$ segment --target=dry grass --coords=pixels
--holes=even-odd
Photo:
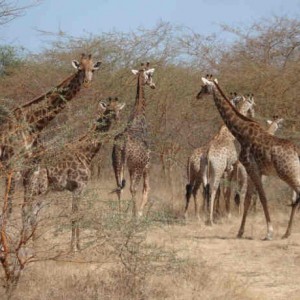
[[[190,220],[184,221],[183,216],[185,178],[179,175],[181,170],[174,170],[172,187],[161,178],[159,169],[153,167],[150,198],[147,217],[138,223],[132,223],[129,213],[118,214],[115,196],[108,193],[115,187],[113,178],[100,179],[91,183],[80,205],[82,218],[81,225],[83,251],[73,254],[69,253],[71,197],[68,193],[51,193],[44,199],[46,205],[42,213],[37,239],[34,244],[37,260],[26,267],[12,299],[192,299],[271,299],[284,299],[287,295],[292,299],[296,299],[296,279],[300,275],[298,270],[294,267],[300,259],[300,235],[296,222],[293,236],[288,240],[282,241],[278,238],[284,231],[288,219],[287,198],[283,204],[279,201],[287,192],[287,188],[272,179],[267,182],[270,199],[271,215],[274,221],[275,241],[268,243],[260,241],[265,231],[265,221],[259,205],[257,213],[249,216],[246,228],[246,237],[251,239],[235,240],[240,218],[234,214],[231,220],[220,220],[219,224],[211,228],[193,219],[193,204],[190,209]],[[22,194],[20,189],[14,204],[17,212],[17,204]],[[130,201],[123,200],[122,208],[130,207]],[[129,194],[127,188],[123,199],[129,199]],[[4,289],[0,293],[4,297]]]

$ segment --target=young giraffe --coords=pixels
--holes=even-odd
[[[72,226],[71,249],[75,251],[80,249],[79,240],[79,230],[77,213],[78,213],[79,200],[88,183],[91,174],[90,170],[91,162],[94,157],[100,150],[104,139],[109,138],[108,132],[114,120],[118,120],[120,111],[124,108],[125,103],[119,103],[117,98],[113,99],[109,98],[108,103],[100,100],[99,107],[99,114],[96,123],[90,131],[76,142],[68,146],[65,153],[60,157],[58,162],[47,162],[44,164],[42,160],[35,170],[31,170],[24,179],[25,193],[25,199],[26,209],[24,209],[23,220],[26,226],[36,226],[37,213],[40,208],[42,199],[34,200],[36,196],[46,194],[49,190],[56,191],[68,190],[73,193],[72,206],[72,213],[73,215]]]
[[[82,86],[89,87],[95,70],[99,69],[101,62],[94,63],[90,55],[82,54],[80,61],[74,60],[72,62],[73,67],[78,71],[70,76],[52,90],[14,109],[4,127],[3,132],[0,137],[1,144],[0,149],[0,160],[4,168],[9,170],[14,168],[16,162],[19,166],[16,168],[20,168],[20,158],[24,157],[24,152],[26,158],[32,155],[31,150],[36,147],[40,132],[66,107],[67,102],[71,101],[77,94],[80,90]],[[9,210],[11,213],[12,207],[12,196],[15,184],[14,178],[12,176],[11,186],[9,194]]]
[[[229,199],[225,201],[230,201],[232,182],[232,181],[236,181],[237,191],[234,197],[235,204],[236,204],[238,208],[239,214],[241,213],[241,203],[244,203],[245,196],[246,196],[248,176],[247,177],[247,172],[243,165],[242,165],[240,161],[237,161],[235,165],[234,163],[233,169],[228,176],[230,182],[230,186],[228,194],[224,197],[228,197]],[[274,135],[277,130],[281,127],[283,120],[282,118],[278,118],[278,116],[273,116],[273,121],[269,120],[267,120],[268,128],[267,127],[267,132],[273,135]],[[252,204],[253,209],[256,210],[256,200],[254,200],[255,189],[253,186],[252,190],[251,199],[253,199]],[[264,181],[264,177],[263,176],[262,181]]]
[[[117,184],[117,189],[113,192],[117,192],[119,203],[119,210],[121,203],[121,196],[122,190],[125,186],[124,171],[125,173],[125,165],[127,162],[130,178],[130,191],[132,196],[133,208],[133,215],[136,216],[136,213],[141,216],[148,197],[149,187],[150,152],[148,142],[148,136],[145,112],[146,106],[145,92],[144,90],[146,85],[153,89],[156,88],[152,78],[155,69],[149,69],[149,61],[145,68],[143,63],[139,70],[132,70],[133,74],[137,76],[137,86],[136,99],[134,107],[126,129],[121,133],[115,137],[115,141],[112,153],[112,162]],[[137,212],[136,195],[137,187],[143,175],[143,189],[142,202]]]
[[[200,220],[199,210],[197,196],[198,191],[201,185],[203,185],[203,199],[205,199],[205,188],[207,184],[207,179],[204,167],[205,162],[206,158],[206,154],[209,144],[200,147],[195,149],[188,159],[187,164],[187,173],[188,183],[186,186],[186,196],[185,194],[186,200],[185,211],[184,215],[186,219],[190,200],[191,196],[193,195],[194,202],[195,214],[198,220]],[[205,202],[203,202],[203,211],[205,207]]]
[[[271,240],[273,236],[273,229],[269,213],[266,196],[263,187],[261,177],[263,175],[273,175],[277,176],[283,180],[297,193],[297,197],[292,206],[290,218],[286,232],[283,237],[287,238],[291,233],[294,215],[297,207],[300,202],[300,163],[296,146],[290,141],[276,137],[270,134],[265,130],[256,122],[240,114],[220,90],[216,80],[213,82],[202,77],[203,85],[197,96],[198,100],[207,95],[212,95],[217,108],[226,125],[241,145],[240,159],[255,187],[258,192],[260,200],[262,204],[267,224],[267,231],[266,240]],[[244,206],[244,210],[241,225],[239,230],[238,237],[243,236],[247,214],[250,204],[250,190],[248,185]]]
[[[200,219],[197,201],[197,191],[203,182],[203,208],[205,208],[205,204],[214,206],[214,200],[219,198],[220,192],[219,185],[220,187],[220,181],[225,169],[231,168],[232,164],[237,161],[238,153],[237,144],[234,138],[225,125],[223,125],[215,136],[204,146],[194,150],[194,151],[188,160],[187,171],[189,182],[186,186],[186,199],[185,216],[187,216],[187,211],[191,195],[193,192],[195,207],[195,212],[198,219]],[[254,116],[254,102],[253,95],[245,97],[234,94],[234,98],[230,101],[235,104],[241,113]],[[208,163],[213,163],[213,167],[217,167],[217,169],[213,168],[212,171],[218,171],[212,173],[216,176],[209,176],[207,167]],[[209,224],[212,224],[213,216],[212,217],[213,211],[211,207],[210,211]],[[210,187],[213,188],[211,199],[213,199],[210,203],[209,199]],[[227,202],[226,203],[227,212],[229,212],[229,206]],[[212,180],[213,179],[214,183],[212,186]]]
[[[224,174],[226,170],[227,172],[233,168],[233,164],[238,160],[240,150],[240,146],[234,137],[228,129],[226,125],[223,125],[220,130],[219,133],[211,142],[206,155],[207,159],[205,168],[207,173],[207,177],[208,181],[206,189],[206,200],[209,205],[209,215],[208,224],[212,226],[213,222],[214,204],[217,191],[221,182],[221,179]],[[252,96],[246,98],[242,98],[240,102],[237,105],[237,109],[242,115],[246,115],[249,113],[253,118],[254,114],[253,106],[254,104],[254,100]],[[226,201],[226,210],[228,217],[230,214],[230,201]],[[227,196],[226,199],[230,199]]]

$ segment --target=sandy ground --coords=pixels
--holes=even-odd
[[[240,218],[234,217],[222,224],[218,224],[212,227],[208,227],[196,221],[189,221],[185,226],[173,225],[155,230],[150,233],[149,239],[153,242],[168,248],[176,249],[182,257],[192,259],[196,261],[203,260],[205,268],[212,269],[225,279],[233,279],[243,284],[254,299],[300,299],[300,289],[299,285],[300,267],[300,239],[299,220],[295,224],[295,229],[293,235],[288,239],[283,240],[279,237],[284,233],[287,222],[288,214],[278,213],[274,217],[275,236],[273,241],[261,241],[264,235],[265,225],[262,210],[249,217],[247,224],[245,238],[236,240],[235,236],[239,227]]]

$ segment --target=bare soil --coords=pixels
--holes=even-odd
[[[149,234],[149,241],[162,245],[166,248],[176,249],[182,257],[204,262],[203,266],[208,270],[212,270],[217,277],[223,277],[224,281],[233,280],[241,284],[247,292],[243,295],[250,295],[250,299],[300,299],[300,289],[299,285],[300,267],[300,241],[299,218],[295,225],[295,231],[289,239],[282,240],[280,236],[284,233],[287,224],[288,214],[278,213],[273,217],[276,235],[273,241],[262,241],[266,230],[262,209],[257,214],[249,217],[247,224],[248,229],[243,239],[237,239],[236,236],[240,222],[240,218],[234,217],[230,221],[225,221],[212,227],[208,227],[195,221],[189,222],[184,226],[173,225],[154,230]],[[210,283],[218,289],[213,282]]]
[[[183,219],[184,195],[184,178],[174,186],[169,186],[164,183],[159,184],[160,177],[156,177],[157,182],[153,181],[150,199],[151,223],[141,234],[146,238],[143,243],[155,249],[175,254],[176,262],[165,264],[164,271],[145,272],[144,281],[132,282],[132,278],[116,254],[119,249],[113,249],[124,237],[122,231],[117,232],[113,222],[105,234],[101,231],[103,227],[97,227],[97,220],[106,216],[107,211],[116,209],[115,196],[108,193],[114,188],[114,180],[107,180],[107,184],[99,185],[98,181],[92,182],[80,205],[82,214],[86,223],[81,232],[82,243],[86,246],[81,252],[74,254],[63,254],[53,258],[53,253],[67,252],[70,241],[70,223],[71,198],[69,193],[50,193],[47,197],[51,205],[44,207],[42,227],[39,232],[42,236],[34,243],[39,257],[52,257],[51,259],[41,259],[29,265],[25,268],[17,289],[12,299],[49,299],[53,300],[60,299],[291,299],[300,299],[300,230],[299,211],[296,215],[293,233],[289,239],[280,239],[286,229],[290,209],[286,206],[289,202],[287,190],[272,180],[267,192],[270,196],[269,206],[274,229],[274,241],[261,241],[266,232],[265,218],[259,204],[256,213],[250,212],[247,221],[244,239],[236,239],[241,217],[234,211],[231,218],[220,218],[213,227],[205,225],[203,216],[200,222],[193,217],[193,203],[191,203],[188,220]],[[14,206],[16,210],[23,199],[19,190]],[[145,257],[145,251],[136,255],[142,262]],[[129,199],[129,193],[127,189],[123,199]],[[281,204],[282,195],[286,195],[286,199]],[[109,239],[115,239],[114,243],[107,243]],[[137,289],[138,293],[132,293],[133,287]],[[5,292],[0,289],[0,297]],[[131,263],[139,261],[132,258]],[[147,263],[140,270],[147,268]],[[156,259],[153,253],[152,262]]]

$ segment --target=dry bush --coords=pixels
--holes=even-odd
[[[208,278],[215,280],[214,270],[196,270],[200,265],[190,265],[188,261],[182,262],[174,253],[147,243],[147,232],[158,226],[167,226],[171,224],[184,225],[182,218],[186,158],[194,148],[207,143],[221,125],[222,121],[212,101],[198,102],[194,97],[200,88],[201,76],[211,72],[218,77],[220,84],[227,92],[234,91],[241,93],[254,92],[256,101],[257,117],[259,121],[276,114],[286,120],[284,129],[281,134],[299,144],[299,106],[297,102],[299,86],[299,22],[293,19],[277,18],[264,22],[259,22],[247,29],[223,28],[235,33],[237,37],[234,43],[224,45],[217,36],[203,37],[184,28],[179,28],[166,23],[160,23],[151,30],[141,29],[131,33],[112,32],[94,36],[76,38],[65,36],[53,37],[54,42],[42,54],[26,56],[19,65],[12,68],[7,76],[1,76],[0,94],[8,107],[13,108],[47,91],[72,73],[71,60],[78,59],[81,52],[92,53],[95,58],[103,61],[101,68],[94,76],[91,89],[82,89],[80,94],[43,132],[42,141],[50,160],[60,156],[65,150],[65,145],[77,139],[82,133],[86,132],[94,118],[95,106],[99,99],[111,96],[117,96],[128,104],[123,119],[116,132],[124,128],[133,105],[136,91],[136,80],[129,70],[137,67],[147,59],[156,70],[153,77],[158,89],[154,91],[146,91],[147,107],[146,113],[149,126],[149,139],[152,152],[152,175],[150,200],[148,208],[148,216],[136,225],[127,216],[116,214],[116,203],[108,193],[115,187],[110,160],[112,140],[108,142],[92,164],[98,178],[97,188],[89,189],[81,203],[81,225],[84,235],[85,250],[76,257],[65,253],[69,242],[70,200],[66,193],[47,195],[38,228],[38,239],[34,246],[37,258],[24,274],[15,295],[15,299],[48,299],[68,299],[77,297],[102,298],[148,299],[155,298],[181,298],[175,295],[173,288],[179,291],[181,279],[187,284],[186,290],[195,289],[197,295],[204,295],[201,291],[209,288]],[[228,293],[227,298],[238,299],[244,292],[234,280],[220,279],[219,283]],[[275,192],[271,182],[268,194],[283,211],[282,197],[288,190],[284,187],[280,188],[280,193]],[[222,296],[215,290],[207,293],[207,299],[217,299]],[[192,276],[194,272],[203,279],[200,283]],[[161,277],[171,284],[168,289],[161,281]],[[124,199],[124,211],[127,206],[130,211],[130,203]],[[13,205],[20,208],[21,197]],[[33,287],[31,292],[25,288],[29,283]],[[79,271],[77,265],[83,266],[84,272]]]

